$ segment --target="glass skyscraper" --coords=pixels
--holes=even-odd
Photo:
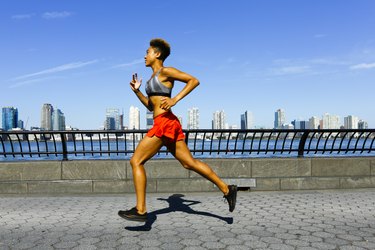
[[[43,106],[41,112],[41,127],[40,125],[41,130],[45,130],[47,131],[52,130],[53,127],[52,120],[53,106],[50,104],[43,104]]]
[[[252,129],[253,127],[253,117],[252,112],[245,111],[245,113],[243,114],[241,114],[241,129]]]
[[[115,108],[107,108],[106,110],[106,114],[105,129],[108,130],[120,130],[121,128],[120,113],[119,109]]]
[[[45,105],[44,103],[41,112],[41,124],[40,129],[43,130],[47,131],[54,130],[65,130],[65,118],[64,114],[61,110],[56,108],[56,109],[50,104],[46,103]]]
[[[358,129],[368,129],[368,123],[367,122],[363,120],[359,120],[358,125]]]
[[[347,129],[358,129],[359,119],[358,117],[352,115],[348,115],[350,116],[344,117],[344,128]]]
[[[274,128],[276,129],[280,128],[279,129],[283,127],[283,123],[284,125],[286,120],[285,111],[282,109],[278,109],[275,113]]]
[[[55,109],[52,114],[52,120],[53,130],[65,130],[65,117],[63,112],[59,109]]]
[[[17,128],[18,124],[18,109],[13,107],[3,107],[2,110],[2,126],[3,130],[7,131],[13,129],[13,128]]]

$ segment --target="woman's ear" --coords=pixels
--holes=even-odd
[[[156,50],[155,49],[155,54],[157,58],[157,59],[161,60],[160,55],[161,57],[161,52],[160,52]]]

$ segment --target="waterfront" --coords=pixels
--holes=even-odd
[[[242,158],[265,157],[297,157],[300,140],[296,139],[277,140],[273,139],[262,140],[258,139],[250,140],[224,140],[217,139],[213,140],[193,140],[188,142],[188,145],[191,150],[193,155],[198,158]],[[117,139],[68,141],[66,143],[68,158],[72,160],[93,159],[130,159],[134,150],[138,144],[139,140],[126,140],[122,137]],[[59,141],[45,141],[3,141],[0,145],[0,161],[47,160],[63,160],[63,144]],[[375,151],[361,150],[373,147],[373,140],[364,140],[366,139],[354,140],[346,139],[340,140],[336,139],[320,140],[316,138],[308,142],[308,149],[304,154],[309,157],[317,157],[322,156],[326,157],[349,156],[375,156]],[[173,157],[164,146],[154,158],[171,158]],[[8,153],[5,158],[4,152]]]

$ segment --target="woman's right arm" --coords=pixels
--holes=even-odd
[[[141,102],[149,111],[153,111],[153,108],[151,103],[150,102],[149,97],[148,99],[145,95],[144,97],[143,93],[138,89],[134,90],[133,90],[136,95]]]
[[[139,88],[140,88],[142,81],[142,79],[138,80],[136,72],[134,75],[133,73],[132,81],[130,82],[130,86],[133,91],[141,102],[148,110],[153,111],[153,107],[149,99],[145,96],[143,94],[140,90]]]

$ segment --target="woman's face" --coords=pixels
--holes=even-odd
[[[159,54],[160,53],[157,53],[153,47],[149,47],[146,52],[146,54],[144,58],[145,59],[145,63],[146,67],[151,66],[157,58]]]

